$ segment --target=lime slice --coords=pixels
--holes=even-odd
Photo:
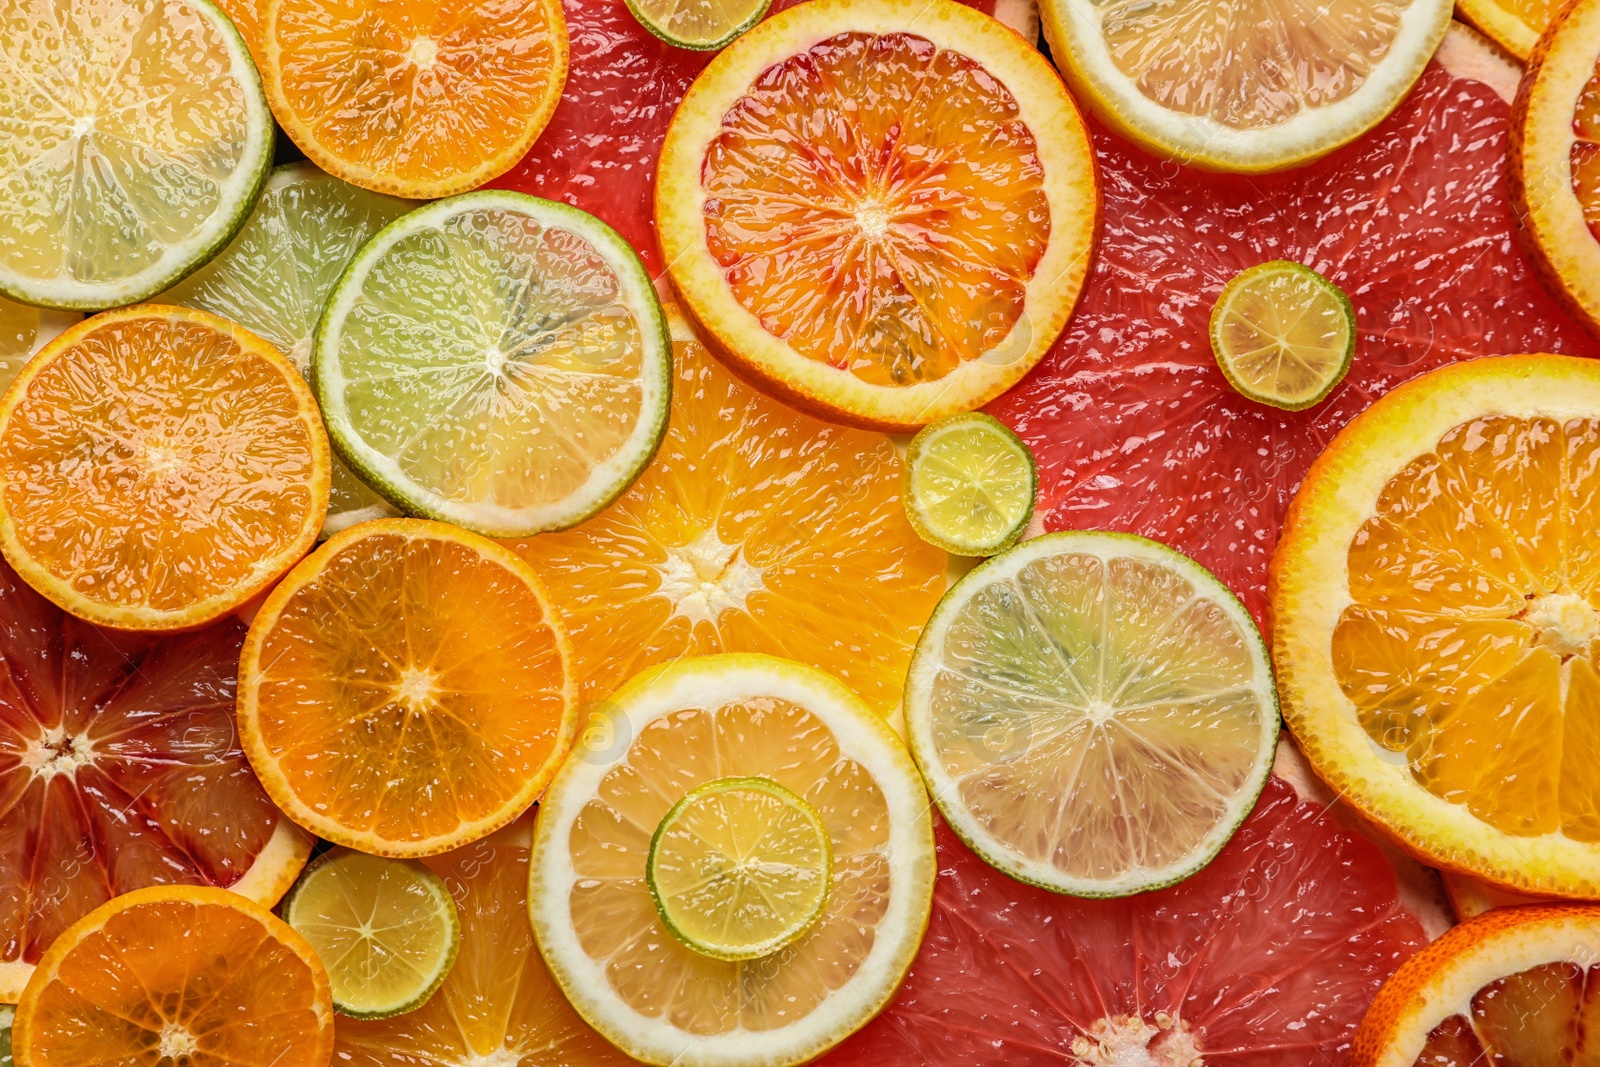
[[[955,555],[988,556],[1011,545],[1022,534],[1032,516],[1037,486],[1037,470],[1030,450],[1011,430],[991,416],[979,412],[948,416],[920,430],[910,443],[904,477],[904,501],[908,517],[915,531],[930,543]]]
[[[665,430],[671,387],[671,346],[661,305],[639,257],[613,229],[581,210],[518,193],[482,190],[435,202],[392,222],[365,245],[339,280],[318,329],[313,360],[313,381],[335,450],[365,481],[406,513],[448,521],[490,536],[514,537],[570,527],[602,509],[625,489],[653,455]]]
[[[365,241],[385,225],[417,206],[412,202],[373,193],[327,175],[308,162],[280,166],[273,171],[246,225],[220,255],[157,299],[163,302],[199,308],[235,321],[275,344],[307,375],[316,324],[336,281]],[[357,522],[393,515],[394,509],[337,460],[333,463],[329,510],[320,535],[324,538]]]
[[[274,146],[273,124],[260,80],[242,38],[227,17],[205,0],[107,0],[72,16],[70,25],[52,25],[52,5],[11,4],[0,17],[0,202],[0,292],[25,303],[65,309],[101,309],[133,303],[160,292],[216,254],[243,224],[268,173]]]
[[[26,362],[42,347],[68,327],[82,318],[79,313],[50,310],[17,303],[0,296],[0,392],[8,387]]]
[[[14,1067],[14,1062],[12,1054],[12,1040],[11,1033],[15,1012],[14,1006],[8,1005],[0,1005],[0,1067]]]
[[[725,776],[692,789],[667,812],[652,837],[646,868],[647,883],[666,929],[692,948],[720,960],[746,960],[768,955],[794,942],[816,923],[827,900],[833,855],[826,827],[812,805],[769,778]]]
[[[285,920],[311,944],[327,968],[335,1008],[344,1015],[366,1019],[386,1018],[421,1008],[442,984],[455,963],[461,941],[460,919],[448,889],[438,875],[417,862],[381,858],[344,848],[334,848],[309,865],[281,909]]]
[[[1311,268],[1288,261],[1271,261],[1242,271],[1222,289],[1209,322],[1213,351],[1226,380],[1245,397],[1283,410],[1301,410],[1322,401],[1348,373],[1355,347],[1356,329],[1354,309],[1344,291]]]
[[[1007,875],[1054,891],[1083,896],[1120,896],[1169,885],[1196,872],[1214,857],[1249,813],[1269,774],[1279,727],[1274,681],[1260,633],[1240,602],[1202,566],[1165,546],[1134,535],[1073,531],[1035,537],[976,567],[955,585],[936,608],[915,652],[906,690],[907,733],[913,753],[949,825],[983,858]]]
[[[627,0],[627,6],[639,23],[651,33],[672,45],[693,50],[715,50],[726,46],[762,19],[771,5],[771,0]]]

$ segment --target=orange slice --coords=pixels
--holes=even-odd
[[[637,671],[671,659],[725,651],[764,652],[814,665],[845,681],[883,715],[898,707],[907,667],[923,623],[944,591],[945,555],[917,537],[901,507],[902,463],[892,442],[884,435],[832,426],[799,414],[739,383],[711,358],[675,308],[667,306],[675,376],[667,432],[654,460],[617,502],[581,526],[509,543],[545,580],[571,639],[583,703],[600,702]],[[602,721],[585,743],[608,744]]]
[[[286,924],[260,906],[223,889],[161,885],[133,892],[106,903],[69,928],[43,957],[20,1002],[11,1035],[17,1067],[166,1067],[323,1067],[330,1062],[335,1037],[328,975],[308,943]]]
[[[1449,904],[1458,922],[1464,922],[1475,918],[1495,908],[1523,904],[1552,902],[1552,898],[1517,893],[1453,871],[1440,871],[1439,875]]]
[[[768,391],[824,417],[875,428],[908,428],[977,407],[1018,381],[1053,342],[1067,320],[1085,277],[1097,225],[1099,193],[1091,151],[1080,115],[1055,72],[1035,49],[991,17],[946,0],[818,0],[788,9],[753,28],[719,55],[694,82],[674,116],[661,152],[654,215],[673,287],[725,359]]]
[[[1564,4],[1564,0],[1457,0],[1455,7],[1457,16],[1466,20],[1519,61],[1527,61],[1545,30],[1555,21]]]
[[[1600,362],[1561,356],[1516,356],[1456,363],[1395,388],[1350,424],[1314,464],[1289,511],[1269,577],[1274,654],[1284,717],[1313,766],[1345,799],[1430,863],[1526,893],[1600,897],[1600,559]]]
[[[261,0],[215,0],[216,4],[234,24],[253,56],[259,56]]]
[[[550,608],[542,584],[524,562],[494,542],[445,523],[392,518],[362,523],[336,535],[292,571],[269,596],[250,627],[240,662],[239,725],[243,747],[269,795],[296,823],[333,842],[381,856],[410,857],[436,854],[482,837],[515,818],[537,798],[571,743],[575,692],[565,634]]]
[[[526,908],[533,816],[529,815],[479,841],[422,861],[445,882],[460,912],[461,941],[458,959],[437,994],[417,1010],[383,1020],[338,1019],[335,1054],[341,1067],[393,1067],[398,1063],[469,1067],[517,1067],[556,1063],[573,1067],[629,1067],[634,1063],[588,1026],[561,994],[536,947]]]
[[[1356,1035],[1350,1058],[1351,1067],[1472,1067],[1489,1064],[1593,1064],[1600,1053],[1600,907],[1568,904],[1500,908],[1453,928],[1405,962],[1381,988]]]
[[[1574,0],[1563,19],[1548,32],[1534,52],[1516,100],[1512,116],[1509,177],[1512,196],[1536,268],[1556,296],[1590,328],[1600,334],[1600,0]]]
[[[331,454],[313,396],[291,363],[266,341],[208,312],[144,304],[97,315],[66,330],[29,362],[0,400],[0,550],[25,581],[66,611],[97,624],[136,630],[170,630],[200,626],[237,608],[276,580],[313,545],[328,504]]]
[[[561,94],[568,68],[568,35],[560,0],[463,0],[443,5],[434,0],[266,0],[261,11],[259,58],[269,103],[285,133],[324,171],[371,190],[414,199],[437,198],[468,191],[503,173],[519,160],[545,127]]]

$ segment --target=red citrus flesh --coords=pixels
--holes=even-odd
[[[1100,130],[1095,139],[1102,171],[1105,219],[1096,264],[1072,322],[1032,375],[989,408],[1029,443],[1040,466],[1040,518],[1046,529],[1103,528],[1132,531],[1156,538],[1200,560],[1262,616],[1267,569],[1285,508],[1306,469],[1341,426],[1391,386],[1445,363],[1484,354],[1541,351],[1600,356],[1600,347],[1540,286],[1514,239],[1506,173],[1509,106],[1481,82],[1454,78],[1435,63],[1405,103],[1370,135],[1314,164],[1281,174],[1248,178],[1185,171],[1147,157]],[[1218,370],[1208,340],[1208,319],[1221,286],[1243,269],[1273,259],[1291,259],[1318,270],[1344,289],[1356,307],[1359,340],[1350,373],[1325,401],[1298,414],[1265,407],[1234,393]]]
[[[1354,1032],[1377,989],[1396,967],[1427,941],[1421,923],[1401,902],[1393,866],[1371,841],[1341,826],[1320,802],[1304,800],[1276,776],[1231,843],[1199,874],[1171,888],[1117,900],[1087,900],[1058,895],[1013,881],[980,861],[941,823],[938,830],[939,872],[928,936],[899,996],[878,1018],[821,1062],[829,1067],[919,1062],[933,1067],[1002,1062],[1010,1066],[1137,1064],[1143,1067],[1277,1067],[1289,1063],[1345,1064]]]
[[[229,887],[244,877],[273,836],[280,817],[251,772],[239,747],[233,715],[238,658],[246,627],[231,618],[199,631],[168,638],[113,635],[63,613],[24,584],[9,567],[0,562],[0,963],[34,963],[63,929],[115,895],[153,884],[181,883]]]
[[[652,276],[663,268],[654,230],[651,201],[657,159],[674,111],[695,77],[716,55],[671,47],[642,27],[621,0],[563,0],[571,45],[569,73],[563,93],[552,119],[522,162],[492,184],[571,204],[604,219],[638,251]],[[993,14],[995,0],[961,0],[969,6]],[[773,12],[793,6],[800,0],[775,0]]]

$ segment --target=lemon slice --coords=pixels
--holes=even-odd
[[[0,220],[0,292],[29,304],[66,309],[103,309],[137,302],[163,290],[213,256],[243,224],[268,173],[274,145],[273,124],[259,77],[240,34],[222,12],[204,0],[106,0],[81,11],[59,5],[10,4],[0,16]]]
[[[911,965],[927,925],[936,866],[928,801],[914,764],[892,730],[853,693],[819,670],[762,654],[728,654],[679,660],[650,669],[626,684],[603,706],[606,722],[587,731],[542,798],[527,897],[535,934],[551,973],[579,1014],[628,1055],[652,1064],[784,1067],[814,1059],[863,1025],[888,1002]],[[764,810],[783,841],[760,846],[796,874],[822,865],[817,844],[809,841],[807,806],[825,830],[830,858],[821,915],[806,920],[807,878],[784,876],[773,882],[794,898],[771,909],[778,919],[755,924],[777,937],[780,927],[804,924],[797,940],[753,960],[716,959],[669,932],[662,912],[705,945],[727,895],[711,881],[706,902],[690,901],[677,860],[725,850],[747,852],[746,821]],[[737,815],[728,833],[702,828],[721,811]],[[753,946],[758,930],[727,936],[732,923],[713,938]],[[651,885],[652,830],[655,834],[656,891],[667,890],[660,908]],[[774,783],[807,807],[764,786],[751,786],[752,777]]]
[[[911,526],[928,542],[954,555],[987,556],[1010,546],[1023,533],[1032,515],[1037,491],[1037,469],[1030,450],[1008,427],[987,414],[971,413],[947,417],[919,431],[910,444],[904,479],[904,501]]]
[[[767,955],[793,942],[813,925],[826,904],[833,855],[826,828],[813,806],[772,780],[754,777],[730,777],[708,782],[690,791],[667,812],[652,838],[646,869],[647,882],[665,927],[691,948],[720,960],[745,960]]]
[[[1075,531],[1035,537],[976,567],[951,589],[929,620],[907,676],[907,737],[936,802],[955,832],[989,863],[1015,878],[1053,891],[1091,897],[1121,896],[1169,885],[1193,874],[1213,858],[1249,813],[1270,772],[1279,726],[1273,675],[1256,625],[1239,601],[1201,565],[1162,545],[1133,535]]]
[[[448,521],[489,536],[516,537],[572,526],[601,510],[626,489],[654,453],[665,430],[671,390],[671,344],[662,307],[639,257],[614,230],[593,216],[568,206],[513,192],[483,191],[440,200],[403,216],[368,241],[339,280],[317,330],[313,360],[313,381],[335,450],[366,483],[408,514]]]
[[[307,376],[316,324],[337,279],[364,242],[382,227],[417,206],[412,202],[370,192],[327,175],[306,161],[274,168],[246,225],[223,252],[157,300],[202,309],[230,319],[273,343]],[[323,539],[357,522],[393,515],[396,511],[339,461],[333,462],[329,509],[320,534]]]
[[[710,51],[724,47],[763,18],[771,6],[771,0],[627,0],[628,9],[649,32],[675,46],[688,49]]]
[[[1214,357],[1228,382],[1245,398],[1285,410],[1301,410],[1322,401],[1348,373],[1357,341],[1354,307],[1342,289],[1314,270],[1294,262],[1279,260],[1257,265],[1238,274],[1222,289],[1209,322]]]
[[[419,1008],[440,988],[456,960],[461,942],[461,928],[456,906],[443,879],[423,865],[411,861],[381,858],[344,848],[337,848],[312,861],[281,909],[285,920],[310,943],[327,967],[335,1009],[344,1015],[365,1019],[383,1019]]]

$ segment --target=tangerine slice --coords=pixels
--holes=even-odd
[[[282,129],[323,171],[374,191],[415,199],[440,198],[472,189],[511,168],[543,130],[561,94],[568,63],[567,29],[559,0],[467,0],[446,4],[426,0],[267,0],[261,17],[261,68],[268,99]]]
[[[909,428],[987,402],[1023,376],[1061,332],[1085,277],[1097,222],[1099,194],[1086,133],[1071,97],[1039,54],[995,19],[945,0],[820,0],[779,13],[745,34],[706,68],[681,102],[662,148],[655,202],[656,221],[672,285],[721,355],[767,390],[823,417],[876,428]]]
[[[544,588],[524,562],[494,542],[445,523],[388,518],[361,523],[331,538],[287,576],[265,601],[250,628],[240,661],[239,722],[242,745],[268,793],[288,817],[330,841],[376,855],[404,858],[436,854],[483,837],[514,818],[538,797],[573,739],[575,690],[565,633],[551,610]]]
[[[1338,435],[1307,475],[1287,517],[1272,569],[1273,650],[1285,718],[1318,772],[1379,825],[1435,864],[1527,893],[1600,896],[1600,673],[1600,509],[1600,363],[1569,356],[1483,358],[1437,370],[1391,391]]]
[[[15,1001],[42,954],[62,931],[114,895],[158,883],[179,882],[219,886],[271,907],[290,886],[309,854],[312,842],[277,811],[254,778],[237,741],[233,712],[243,625],[231,619],[194,633],[162,638],[110,634],[61,612],[0,563],[0,884],[11,888],[0,900],[0,1001]]]
[[[292,364],[266,341],[208,312],[144,304],[95,316],[63,332],[27,365],[0,400],[0,549],[24,580],[65,610],[95,623],[131,630],[172,630],[199,626],[229,613],[270,585],[312,547],[330,496],[330,451],[314,398]]]
[[[1529,59],[1541,36],[1557,18],[1564,5],[1563,0],[1457,0],[1456,14],[1486,35],[1517,62],[1525,62]]]
[[[1379,992],[1354,1040],[1350,1067],[1469,1067],[1476,1064],[1592,1064],[1600,1054],[1600,906],[1560,904],[1500,908],[1453,928],[1402,965]]]
[[[547,584],[571,641],[584,704],[599,702],[644,667],[685,656],[722,652],[764,652],[808,663],[844,680],[884,715],[899,705],[906,669],[922,625],[943,591],[944,555],[917,537],[901,508],[902,464],[892,442],[882,435],[825,424],[793,411],[743,385],[712,359],[677,311],[667,305],[675,369],[668,428],[653,462],[606,511],[572,529],[510,543]],[[593,743],[605,745],[605,709],[598,708]]]
[[[99,907],[64,932],[42,959],[19,1004],[13,1030],[13,1051],[19,1067],[85,1067],[89,1065],[215,1067],[323,1067],[330,1062],[335,1034],[328,978],[312,947],[288,925],[258,905],[235,894],[211,887],[155,886],[121,896]]]
[[[1510,185],[1535,265],[1558,297],[1595,332],[1600,333],[1600,0],[1576,0],[1535,49],[1512,116]]]

